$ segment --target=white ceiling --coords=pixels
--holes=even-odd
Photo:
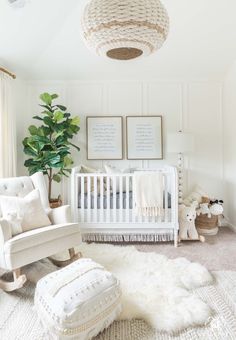
[[[169,13],[170,19],[170,34],[162,49],[151,56],[131,61],[120,62],[99,57],[91,52],[85,47],[81,38],[80,21],[82,10],[88,0],[27,0],[27,4],[24,8],[14,9],[9,5],[7,0],[0,0],[0,60],[3,65],[7,66],[19,76],[30,79],[119,79],[124,78],[128,79],[145,78],[176,79],[196,79],[221,80],[224,76],[227,69],[236,58],[236,0],[162,0]]]

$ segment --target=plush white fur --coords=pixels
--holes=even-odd
[[[206,268],[197,263],[192,263],[184,258],[170,260],[165,256],[154,253],[145,253],[137,251],[134,246],[120,247],[120,246],[93,244],[82,244],[79,248],[84,257],[88,257],[103,265],[107,269],[112,272],[120,280],[122,289],[122,296],[123,310],[120,319],[131,319],[135,318],[144,319],[155,328],[160,331],[174,332],[190,326],[199,325],[204,325],[211,313],[210,308],[191,291],[192,289],[212,283],[212,277]],[[38,263],[28,271],[29,276],[34,277],[33,272],[38,274],[38,270],[42,272],[42,269],[36,267],[41,265]],[[48,271],[48,266],[45,262],[41,263]]]

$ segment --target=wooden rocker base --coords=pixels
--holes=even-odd
[[[17,270],[13,270],[13,281],[6,281],[0,278],[0,289],[5,290],[3,291],[10,292],[16,290],[23,287],[24,284],[27,280],[26,276],[23,273],[21,276],[20,271],[20,269],[15,269]]]
[[[51,262],[55,265],[59,267],[64,267],[68,265],[82,257],[82,253],[80,252],[76,254],[74,248],[71,248],[67,251],[69,251],[70,258],[67,260],[62,261],[54,259],[50,257]]]

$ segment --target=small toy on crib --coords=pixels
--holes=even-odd
[[[182,203],[179,207],[179,241],[184,240],[198,240],[202,242],[206,241],[205,240],[205,237],[198,234],[198,233],[195,226],[196,212],[196,206],[197,208],[199,202],[195,201],[190,205],[192,206],[187,206],[183,204]]]

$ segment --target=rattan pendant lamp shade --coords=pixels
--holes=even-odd
[[[106,56],[114,59],[127,60],[142,56],[146,56],[152,53],[161,47],[167,37],[169,29],[169,18],[166,10],[159,0],[91,0],[89,4],[85,7],[84,13],[82,19],[82,25],[83,33],[87,46],[101,56]]]

